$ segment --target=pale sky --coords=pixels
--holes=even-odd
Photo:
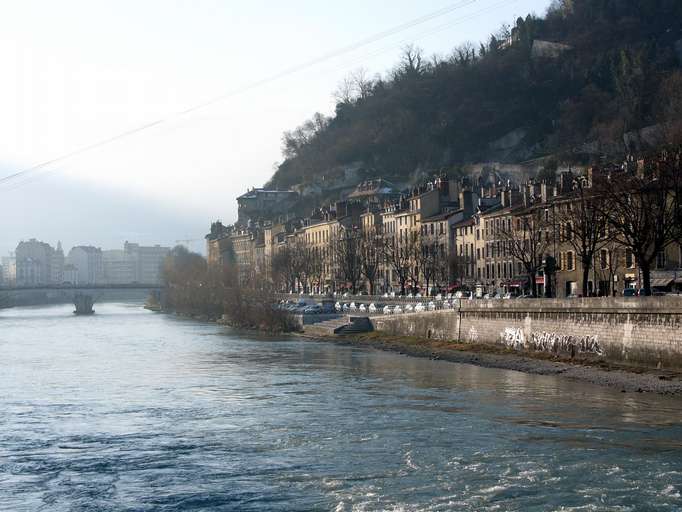
[[[274,163],[280,161],[281,135],[318,111],[329,114],[333,111],[332,93],[344,76],[360,67],[382,75],[396,63],[402,46],[413,42],[428,54],[446,54],[460,42],[484,40],[504,22],[511,23],[520,15],[544,13],[551,0],[347,0],[343,2],[251,0],[245,3],[229,0],[0,0],[0,69],[0,178],[159,119],[166,121],[150,129],[50,166],[26,180],[0,183],[1,255],[14,248],[19,240],[35,237],[55,245],[60,239],[67,248],[78,243],[117,248],[126,240],[173,245],[178,239],[202,239],[212,220],[235,221],[237,196],[251,186],[261,186],[272,175]],[[451,11],[335,58],[182,116],[182,111],[390,29],[451,6]],[[192,244],[192,249],[203,249],[203,241]]]

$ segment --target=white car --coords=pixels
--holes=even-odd
[[[398,305],[399,306],[395,306],[395,308],[393,310],[393,314],[402,314],[402,308]]]
[[[374,303],[371,303],[368,308],[369,313],[376,313],[377,309]]]
[[[341,306],[340,302],[336,302],[336,303],[334,307],[336,311],[341,311],[342,309],[342,304]]]
[[[418,313],[418,312],[422,312],[425,311],[425,308],[423,304],[421,302],[414,307],[414,311]]]
[[[435,300],[440,301],[444,298],[442,296],[441,294],[437,294],[435,298]]]
[[[366,304],[360,304],[359,308],[357,309],[361,312],[366,312],[367,310],[366,306],[364,305]]]
[[[428,305],[428,310],[430,311],[434,311],[436,310],[436,306],[434,302],[432,300]]]
[[[404,312],[406,313],[410,313],[414,311],[414,307],[412,305],[408,304],[404,307]]]
[[[344,312],[348,312],[349,310],[350,309],[348,304],[344,304],[342,308],[342,309]]]
[[[390,306],[388,305],[383,308],[383,313],[384,315],[388,315],[392,314],[392,310]]]
[[[355,302],[351,302],[349,308],[351,311],[355,311],[357,310],[357,306]]]

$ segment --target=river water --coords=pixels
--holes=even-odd
[[[0,311],[0,511],[150,510],[331,511],[486,510],[682,510],[682,412],[679,401],[657,396],[628,394],[562,379],[412,358],[389,353],[286,338],[268,338],[148,312],[135,305],[100,304],[94,317],[74,317],[70,305]]]

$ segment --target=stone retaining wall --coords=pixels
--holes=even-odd
[[[649,297],[645,298],[626,298],[566,299],[462,301],[452,310],[418,313],[372,318],[374,330],[395,335],[408,335],[443,340],[476,343],[499,343],[518,350],[535,350],[571,354],[593,354],[614,361],[628,361],[647,364],[682,367],[682,297]]]

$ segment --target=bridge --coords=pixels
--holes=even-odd
[[[74,296],[78,293],[92,295],[96,303],[107,302],[130,301],[143,303],[151,293],[159,293],[162,287],[158,284],[134,284],[121,285],[113,284],[63,285],[50,285],[30,287],[0,287],[0,305],[8,307],[72,303]]]

